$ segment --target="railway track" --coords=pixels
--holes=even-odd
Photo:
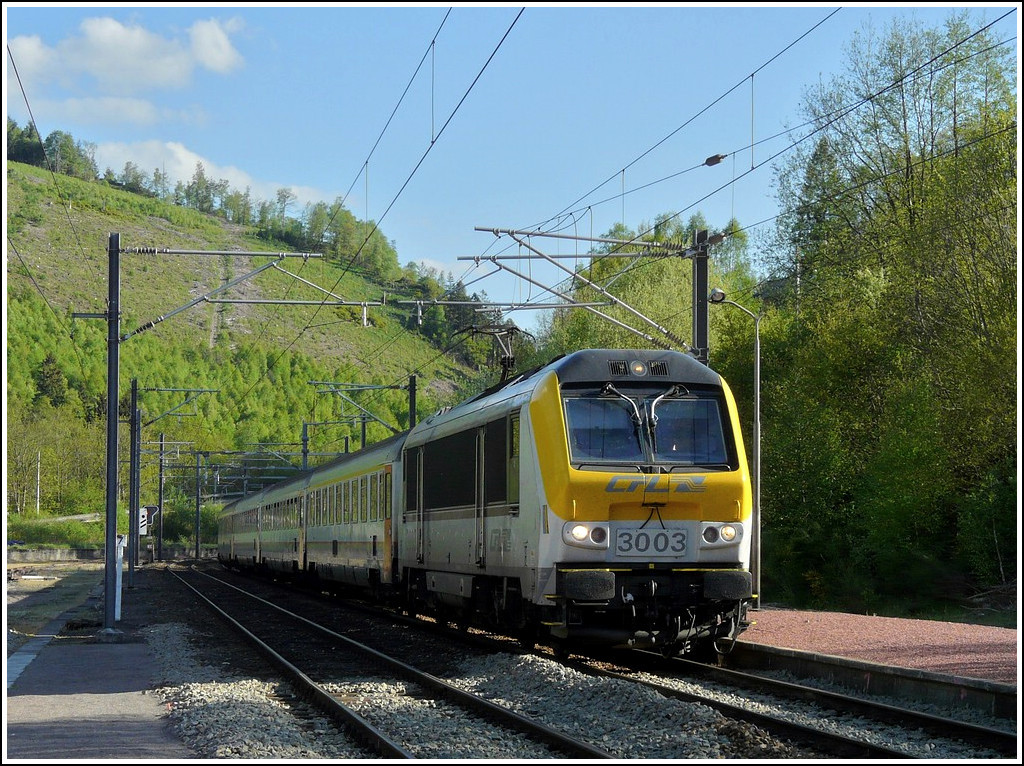
[[[606,658],[581,658],[574,664],[582,670],[611,678],[626,678],[649,687],[668,697],[708,704],[725,715],[742,720],[784,738],[803,743],[832,757],[883,759],[932,756],[941,738],[943,751],[961,751],[966,758],[1002,758],[1015,756],[1019,747],[1016,732],[967,722],[864,698],[677,658],[669,660],[649,651],[632,651],[618,655],[611,662]],[[877,723],[865,726],[865,718]]]
[[[582,671],[643,684],[671,698],[708,705],[728,717],[755,726],[778,737],[833,756],[868,759],[930,757],[940,739],[945,749],[962,752],[964,757],[999,758],[1017,755],[1016,689],[998,684],[972,684],[970,679],[918,673],[910,692],[926,691],[927,698],[951,702],[942,715],[913,708],[909,700],[904,704],[866,693],[859,695],[814,686],[812,682],[800,683],[679,658],[668,660],[654,652],[638,650],[604,655],[604,661],[566,663]],[[851,671],[844,672],[826,659],[803,655],[797,661],[805,673],[846,678]],[[889,689],[907,681],[894,681],[873,664],[868,672],[876,689]],[[744,647],[743,664],[757,666],[755,646]],[[956,716],[977,713],[992,721],[990,726]],[[716,699],[715,691],[739,699],[736,704]],[[877,722],[877,726],[860,726],[861,719]],[[609,670],[608,660],[620,669],[619,673]],[[507,651],[510,640],[506,638],[503,649]],[[901,678],[897,668],[890,675]],[[772,667],[770,660],[759,664]],[[775,666],[781,661],[773,656]]]
[[[409,655],[409,637],[396,630],[378,634],[373,648],[213,576],[193,571],[177,577],[224,620],[259,649],[302,695],[373,752],[387,758],[445,757],[450,758],[481,757],[508,758],[508,743],[513,741],[520,757],[542,758],[565,757],[594,759],[613,758],[610,753],[470,693],[379,650],[383,647]],[[418,724],[412,728],[404,725],[403,709],[411,702],[419,708]],[[429,723],[421,720],[424,708],[433,712]]]
[[[935,674],[916,674],[915,690],[927,682],[928,696],[947,704],[942,708],[949,713],[944,715],[884,701],[881,692],[854,694],[855,686],[851,686],[851,693],[842,693],[800,682],[774,678],[756,670],[744,671],[728,667],[716,667],[678,660],[694,674],[707,679],[749,689],[768,691],[774,695],[813,702],[818,705],[884,722],[889,722],[919,729],[931,735],[955,740],[993,750],[1001,756],[1016,755],[1018,748],[1016,701],[1016,687],[992,683],[974,684],[971,680],[952,677],[943,678]],[[815,675],[839,677],[842,673],[835,664],[816,658]],[[876,688],[892,688],[900,682],[886,682],[876,666],[872,665],[870,671]],[[991,721],[991,725],[968,720],[974,714],[983,714]],[[803,659],[805,673],[811,660]],[[905,675],[895,671],[892,676],[901,678]],[[747,654],[755,654],[756,650],[748,649]]]
[[[957,701],[961,704],[945,708],[951,715],[939,715],[864,694],[860,696],[728,668],[677,658],[668,660],[653,652],[639,650],[605,655],[605,661],[566,663],[584,672],[641,683],[667,697],[708,705],[729,718],[754,726],[777,737],[834,757],[877,759],[932,757],[939,741],[943,749],[976,758],[1014,757],[1018,750],[1015,713],[1017,696],[1014,688],[995,684],[970,685],[970,680],[934,675],[927,679],[928,698]],[[981,724],[955,716],[957,712],[977,712],[995,717],[994,725]],[[876,665],[870,668],[875,687],[888,688],[894,685]],[[837,668],[818,657],[815,669],[824,676],[842,675]],[[743,662],[754,666],[755,647],[747,647]],[[811,672],[811,659],[803,656],[799,661],[805,672]],[[722,694],[739,700],[735,703],[721,700]],[[877,723],[873,726],[862,726],[863,718]],[[609,670],[608,657],[620,670]],[[911,691],[921,691],[921,679]]]
[[[983,758],[1007,757],[1016,752],[1016,733],[933,715],[790,682],[778,682],[760,676],[706,666],[680,659],[668,661],[656,654],[637,652],[614,655],[614,668],[608,668],[607,659],[566,665],[589,674],[604,673],[606,678],[642,685],[668,698],[704,705],[752,730],[761,731],[779,740],[791,742],[804,752],[829,757],[884,759],[915,757],[936,757],[937,752],[952,752],[954,757]],[[482,664],[490,662],[487,658],[519,651],[513,641],[463,629],[453,630],[439,624],[388,614],[387,619],[438,632],[449,653],[465,658],[478,655]],[[360,608],[380,615],[379,611],[362,604],[344,603],[345,612]],[[269,593],[283,590],[279,584],[261,583],[261,589]],[[327,611],[340,611],[338,599],[331,598]],[[374,646],[379,639],[379,629],[355,627],[375,634]],[[439,677],[456,670],[439,667],[434,670]],[[423,638],[413,643],[422,650]],[[542,650],[537,656],[549,658]],[[875,722],[864,725],[865,718]]]
[[[1018,715],[1018,694],[1016,685],[907,668],[891,667],[869,662],[823,654],[751,643],[740,640],[720,659],[722,668],[746,671],[759,676],[812,680],[820,679],[864,697],[889,698],[911,702],[950,712],[947,717],[968,721],[986,719],[1015,726]]]

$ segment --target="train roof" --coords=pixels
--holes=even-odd
[[[548,365],[557,375],[562,384],[581,382],[608,381],[622,381],[639,382],[647,378],[654,380],[660,378],[697,385],[721,386],[722,377],[688,353],[671,350],[593,349],[586,349],[560,357]]]
[[[508,400],[533,388],[533,382],[552,372],[556,374],[560,385],[603,382],[644,382],[657,383],[660,379],[695,386],[722,387],[722,377],[689,354],[672,350],[598,349],[584,349],[556,357],[550,361],[491,386],[480,393],[424,419],[412,432],[413,441],[421,441],[432,428],[465,415],[498,399]]]
[[[257,491],[231,501],[223,507],[222,512],[231,510],[235,506],[249,502],[253,499],[282,493],[294,488],[306,488],[318,475],[368,458],[372,461],[375,455],[382,455],[385,461],[396,459],[401,453],[401,448],[409,431],[403,431],[379,442],[374,443],[354,452],[344,453],[326,462],[299,472]]]
[[[647,375],[653,378],[664,377],[677,381],[700,385],[721,386],[721,376],[689,354],[671,350],[601,349],[585,349],[558,356],[546,363],[514,376],[491,387],[457,405],[453,409],[489,396],[503,389],[549,371],[556,372],[561,383],[592,382],[599,380],[636,380]],[[644,365],[639,372],[633,368],[633,362],[640,362]]]

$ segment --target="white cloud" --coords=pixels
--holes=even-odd
[[[223,74],[229,73],[243,65],[243,58],[232,45],[228,35],[228,30],[218,20],[211,20],[195,22],[190,31],[192,53],[196,61],[212,71]],[[229,22],[227,26],[232,29],[239,27],[237,22]]]
[[[458,273],[458,269],[464,269],[464,267],[456,267],[451,264],[431,259],[419,258],[421,259],[412,259],[423,269],[437,271],[443,278],[450,273],[454,274]],[[406,265],[409,261],[407,260],[401,263],[402,266]],[[402,261],[400,255],[398,260]]]
[[[178,110],[159,107],[144,99],[110,96],[91,98],[71,98],[64,100],[37,99],[33,104],[33,112],[46,118],[37,126],[44,138],[53,130],[67,130],[70,123],[76,126],[106,125],[113,121],[126,125],[144,126],[172,124],[198,126],[207,123],[207,113],[200,105]],[[20,123],[27,124],[29,115],[21,102],[16,99],[8,102],[8,116]],[[89,139],[75,130],[75,139]]]
[[[60,66],[56,52],[52,49],[47,47],[38,36],[18,36],[9,41],[10,53],[17,70],[18,78],[25,84],[42,80],[53,79],[60,71]],[[9,68],[11,63],[9,59]]]
[[[296,194],[297,207],[290,209],[289,214],[293,216],[301,214],[301,210],[307,203],[332,202],[334,198],[327,192],[309,187],[255,179],[248,173],[236,167],[219,165],[197,154],[179,142],[143,141],[128,144],[113,142],[98,144],[95,151],[96,164],[101,174],[108,168],[118,175],[122,172],[126,163],[130,161],[150,176],[157,167],[168,176],[172,188],[178,181],[188,185],[194,175],[197,163],[202,163],[205,176],[212,180],[226,180],[231,189],[243,192],[248,188],[253,200],[275,200],[278,189],[287,186]]]
[[[93,77],[101,88],[111,92],[135,92],[152,88],[180,88],[189,83],[195,63],[188,48],[178,41],[163,38],[137,25],[128,26],[110,18],[94,18],[84,20],[81,25],[82,36],[69,38],[59,43],[57,49],[63,64],[68,70]]]
[[[82,79],[92,80],[104,92],[122,96],[154,89],[178,89],[188,85],[197,66],[223,75],[243,66],[243,58],[231,43],[229,34],[241,28],[241,23],[235,19],[224,23],[215,20],[200,21],[193,25],[186,40],[164,37],[135,24],[127,25],[108,17],[95,17],[83,21],[80,26],[80,35],[69,37],[48,48],[38,36],[13,38],[9,43],[14,61],[29,92],[37,91],[45,85],[58,83],[65,87],[86,88],[92,84]]]

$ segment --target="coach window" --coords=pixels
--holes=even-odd
[[[390,471],[386,471],[383,476],[382,487],[382,496],[383,518],[388,519],[392,518],[392,475]]]
[[[377,521],[379,517],[378,502],[378,490],[379,474],[375,473],[368,476],[369,484],[369,520],[373,522]]]
[[[351,515],[351,510],[349,490],[349,481],[342,481],[339,486],[341,497],[340,502],[342,510],[342,523],[346,524],[350,523]]]
[[[366,522],[368,517],[368,477],[363,476],[359,478],[360,512],[360,519],[362,522]]]

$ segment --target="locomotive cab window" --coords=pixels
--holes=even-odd
[[[646,461],[640,438],[639,426],[635,421],[635,409],[619,398],[583,398],[570,398],[565,400],[565,410],[569,439],[570,456],[573,462],[592,462],[596,461],[637,463]]]
[[[728,462],[722,423],[717,402],[705,399],[663,400],[656,409],[657,424],[653,431],[656,460],[663,461],[702,464],[723,464]]]
[[[620,391],[565,396],[564,405],[570,460],[578,465],[595,464],[652,464],[736,469],[736,453],[728,420],[722,415],[724,404],[720,397],[708,392],[693,393],[681,387],[673,386],[668,389]]]

